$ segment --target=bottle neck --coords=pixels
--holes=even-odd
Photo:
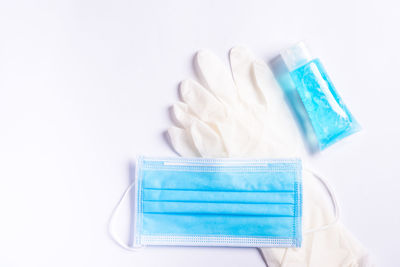
[[[304,42],[299,42],[299,43],[281,52],[281,54],[282,58],[286,65],[289,71],[292,71],[304,65],[314,59],[312,55]]]

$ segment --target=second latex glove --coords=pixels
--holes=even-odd
[[[344,267],[373,266],[369,261],[367,252],[352,235],[345,228],[340,222],[332,224],[335,220],[335,215],[332,211],[332,205],[327,197],[327,194],[313,174],[307,171],[303,171],[303,240],[301,248],[260,248],[269,267],[276,267],[280,266],[285,267],[316,267],[320,266],[329,267]],[[322,227],[327,229],[322,230],[317,230]]]
[[[281,90],[277,85],[270,70],[263,62],[254,60],[253,55],[245,48],[233,48],[230,53],[231,73],[225,68],[220,60],[210,52],[202,51],[197,54],[195,60],[196,70],[200,79],[200,83],[190,80],[182,82],[180,90],[183,102],[176,103],[173,107],[173,113],[178,127],[173,126],[168,131],[172,146],[181,156],[224,157],[289,157],[297,155],[297,149],[300,138],[297,128],[283,97]],[[361,246],[357,243],[341,225],[337,224],[329,229],[304,236],[302,248],[296,249],[262,249],[263,254],[269,266],[361,266],[362,259],[365,253]],[[304,229],[324,226],[332,221],[331,207],[327,204],[320,201],[321,190],[308,175],[304,175]]]

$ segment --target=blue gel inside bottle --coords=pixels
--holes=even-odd
[[[289,70],[291,77],[307,113],[316,137],[318,145],[321,150],[351,134],[360,130],[360,126],[349,111],[342,101],[326,72],[319,59],[312,58],[304,43],[299,44],[282,52],[282,57]]]

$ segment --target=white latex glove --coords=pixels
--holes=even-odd
[[[171,143],[177,153],[182,156],[223,157],[289,157],[298,156],[298,148],[301,140],[300,135],[289,109],[286,105],[282,91],[276,83],[272,73],[265,63],[255,60],[253,55],[247,49],[239,47],[230,51],[231,74],[217,57],[208,51],[201,51],[196,54],[195,65],[200,80],[200,84],[192,80],[187,80],[181,83],[180,91],[182,102],[177,102],[173,107],[173,112],[177,126],[172,126],[168,131]],[[302,248],[266,248],[260,249],[269,266],[341,266],[369,266],[362,263],[366,254],[364,250],[350,234],[339,223],[328,229],[310,234],[304,234]],[[332,209],[328,202],[321,201],[322,190],[315,179],[304,173],[303,178],[304,188],[303,229],[318,228],[330,223],[333,219]]]
[[[245,48],[233,48],[230,52],[230,60],[233,79],[231,74],[217,57],[208,51],[201,51],[197,53],[195,60],[196,69],[201,80],[201,84],[193,80],[186,80],[181,83],[180,94],[183,101],[173,105],[173,113],[178,127],[172,127],[168,130],[172,145],[179,154],[187,156],[220,157],[255,157],[259,156],[270,157],[287,157],[294,156],[298,148],[298,131],[288,109],[283,109],[278,106],[285,105],[282,91],[277,86],[272,73],[263,61],[255,61],[254,56]],[[266,99],[275,99],[267,104]],[[267,91],[261,89],[266,87],[272,89]],[[259,72],[263,75],[255,75]]]

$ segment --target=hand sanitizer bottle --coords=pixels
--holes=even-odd
[[[326,71],[318,58],[313,57],[304,43],[301,42],[294,46],[281,52],[282,59],[285,63],[306,111],[308,115],[320,148],[321,150],[334,143],[362,129],[342,101],[335,88]]]

